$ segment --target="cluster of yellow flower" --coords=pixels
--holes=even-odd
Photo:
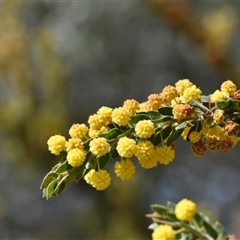
[[[181,201],[177,203],[175,209],[174,213],[179,221],[188,221],[192,220],[197,210],[196,204],[190,200],[186,199],[182,199]],[[152,234],[152,239],[155,240],[175,240],[177,234],[182,232],[183,229],[177,230],[177,231],[173,229],[173,227],[167,224],[161,224],[157,227],[155,228]]]
[[[159,164],[166,165],[173,161],[175,154],[174,144],[178,137],[182,136],[186,141],[190,141],[192,152],[197,156],[203,156],[207,150],[214,151],[222,150],[227,151],[231,150],[239,140],[240,124],[239,126],[240,112],[239,91],[234,83],[229,80],[222,83],[221,89],[208,96],[203,96],[201,90],[188,79],[183,79],[175,83],[175,86],[167,86],[158,94],[151,94],[146,102],[140,103],[133,99],[125,101],[122,106],[114,109],[104,106],[100,108],[97,112],[89,117],[88,124],[73,124],[69,130],[70,139],[68,140],[63,136],[59,135],[51,136],[47,143],[52,154],[58,155],[63,151],[67,152],[66,160],[73,168],[83,166],[84,170],[82,176],[84,180],[98,190],[104,190],[110,185],[111,179],[110,175],[105,168],[108,161],[116,157],[120,158],[115,164],[115,170],[116,176],[123,180],[129,180],[135,173],[134,157],[136,157],[138,162],[142,167],[147,169],[155,167]]]

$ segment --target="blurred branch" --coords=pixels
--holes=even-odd
[[[223,73],[229,78],[238,80],[240,76],[236,62],[228,54],[229,41],[237,22],[236,13],[233,7],[226,6],[214,12],[210,12],[208,16],[203,19],[200,18],[195,10],[194,6],[189,2],[166,2],[150,1],[146,3],[152,8],[156,15],[165,19],[171,29],[184,35],[190,41],[199,47],[206,62],[214,67],[214,68]],[[226,40],[226,36],[228,41],[223,42],[222,39]]]

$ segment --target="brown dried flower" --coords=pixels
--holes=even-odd
[[[239,134],[240,130],[240,126],[239,124],[234,122],[230,120],[226,122],[224,127],[224,131],[226,135],[231,136],[237,136]]]
[[[221,142],[220,137],[219,137],[215,135],[211,135],[207,138],[206,143],[207,149],[214,152],[219,151],[221,148]]]
[[[230,139],[225,139],[220,141],[221,149],[222,150],[226,152],[229,152],[234,146],[233,140],[232,142]]]
[[[188,104],[177,104],[173,106],[173,108],[172,112],[175,118],[178,119],[185,119],[191,117],[192,113],[193,115],[194,109],[194,108]]]
[[[205,143],[206,142],[204,142],[200,140],[200,141],[193,143],[192,142],[191,148],[192,152],[195,156],[199,157],[203,156],[206,152],[207,151],[207,147]]]

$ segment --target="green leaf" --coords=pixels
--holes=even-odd
[[[184,128],[176,130],[174,127],[170,134],[167,140],[167,146],[169,146],[178,139],[181,135],[184,129]]]
[[[172,130],[172,126],[169,126],[165,128],[158,133],[157,133],[152,142],[155,146],[156,146],[168,137]]]
[[[162,117],[162,115],[157,111],[150,111],[148,112],[147,113],[147,114],[150,118],[152,120],[156,120]]]
[[[44,178],[41,184],[40,189],[44,189],[45,188],[54,180],[58,178],[58,174],[57,173],[49,172]]]
[[[78,181],[82,178],[84,174],[85,166],[86,163],[78,167],[73,168],[73,169],[68,172],[68,176],[65,181],[67,183],[74,181]]]
[[[114,128],[109,131],[108,132],[99,134],[99,137],[103,137],[109,140],[113,139],[117,137],[118,137],[118,135],[122,134],[122,131],[121,130],[117,128]]]
[[[141,113],[137,113],[136,115],[131,116],[130,124],[137,124],[139,121],[144,120],[148,120],[151,118],[144,112],[145,113],[139,112]]]
[[[227,234],[224,228],[219,222],[215,222],[215,228],[219,234]]]
[[[175,206],[177,206],[173,203],[169,201],[167,203],[167,208],[169,212],[174,213],[175,209]]]
[[[90,142],[92,139],[87,139],[89,140],[86,140],[83,144],[85,150],[89,150],[89,146]]]
[[[57,173],[62,173],[69,170],[73,168],[70,164],[69,165],[67,161],[66,161],[64,162],[57,166],[59,167],[55,168],[54,167],[54,172]]]
[[[57,185],[57,180],[53,180],[48,186],[46,190],[46,195],[44,196],[48,199],[49,199],[53,196],[55,196],[54,192]]]
[[[211,99],[210,96],[208,96],[202,95],[201,98],[201,102],[210,102]]]
[[[172,109],[174,108],[170,107],[163,107],[158,110],[160,114],[168,116],[173,116]]]
[[[173,117],[167,116],[163,116],[158,119],[154,120],[151,121],[155,124],[158,124],[169,121],[173,120]]]
[[[151,205],[152,210],[156,212],[160,215],[162,216],[166,216],[168,211],[167,212],[167,208],[165,206],[161,205],[153,204],[155,205]]]
[[[218,237],[218,234],[214,227],[214,225],[211,221],[206,215],[202,214],[201,213],[203,221],[203,225],[206,231],[209,235],[215,239]]]
[[[188,127],[189,127],[189,124],[191,127],[190,123],[191,125],[191,121],[185,121],[181,123],[174,128],[177,130],[184,129]]]
[[[240,102],[239,100],[227,99],[229,100],[221,101],[216,101],[216,105],[218,109],[224,110],[224,111],[232,113],[233,112],[239,112],[240,110]]]
[[[194,219],[200,227],[203,225],[203,221],[204,221],[202,217],[199,213],[197,213],[194,215]]]
[[[56,195],[60,195],[65,189],[66,187],[66,183],[64,182],[62,182],[58,188],[58,189],[55,190],[56,194]]]
[[[98,158],[100,169],[104,169],[105,167],[108,163],[110,159],[110,155],[111,154],[107,153],[105,155]]]

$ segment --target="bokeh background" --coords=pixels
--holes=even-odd
[[[67,136],[69,127],[74,123],[86,122],[89,115],[95,113],[100,106],[120,107],[124,100],[134,98],[140,102],[146,100],[151,93],[159,93],[164,86],[175,83],[178,79],[189,78],[207,95],[218,89],[223,81],[230,79],[240,87],[240,2],[236,1],[82,1],[65,1],[0,1],[0,8],[0,239],[128,239],[133,240],[150,239],[151,231],[146,228],[152,222],[144,216],[151,212],[150,204],[157,203],[164,204],[168,201],[176,202],[185,197],[189,198],[198,203],[200,209],[222,222],[230,233],[234,233],[240,240],[240,172],[239,145],[231,153],[208,153],[202,158],[197,158],[192,155],[188,144],[178,139],[176,160],[166,167],[160,166],[151,170],[137,169],[137,173],[131,181],[123,182],[112,175],[113,180],[110,188],[103,192],[97,192],[83,182],[70,184],[60,197],[48,200],[43,199],[39,187],[44,176],[60,159],[47,151],[46,141],[52,134],[61,134]],[[107,168],[112,169],[111,163]]]

